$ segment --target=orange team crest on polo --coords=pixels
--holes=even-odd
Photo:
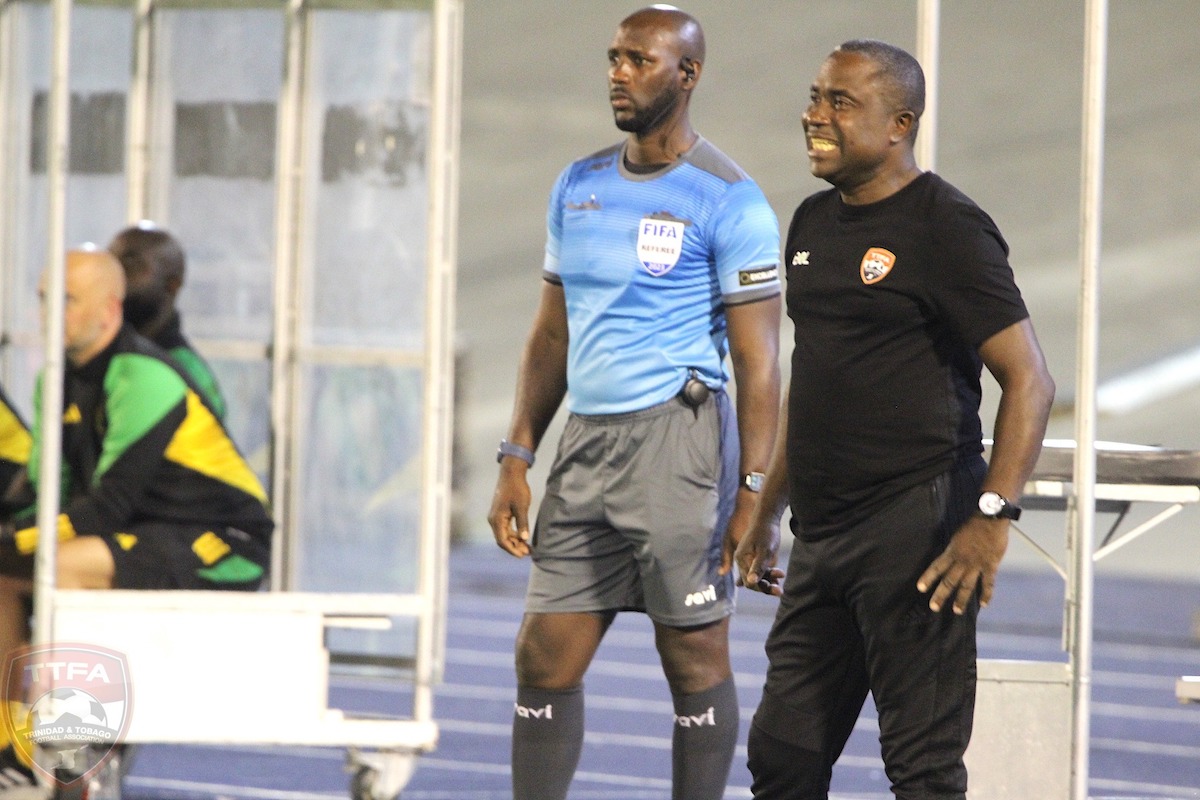
[[[896,257],[892,252],[883,248],[872,247],[865,254],[860,264],[860,276],[864,285],[871,285],[880,281],[889,274],[895,263]]]

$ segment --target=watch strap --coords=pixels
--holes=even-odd
[[[758,472],[750,472],[742,475],[739,486],[752,492],[759,493],[763,490],[766,477],[764,473]]]
[[[502,462],[503,458],[507,456],[511,456],[525,461],[529,467],[533,467],[535,460],[535,455],[532,450],[523,446],[512,443],[502,439],[499,445],[497,453],[497,463]]]
[[[997,516],[1000,518],[1016,521],[1020,518],[1022,511],[1021,507],[1006,500]]]
[[[1022,510],[1020,506],[1010,501],[1002,495],[993,491],[987,491],[980,494],[980,510],[985,518],[996,519],[1005,519],[1013,521],[1019,520]],[[989,513],[984,509],[983,498],[992,495],[998,501],[999,505],[997,509],[994,513]]]

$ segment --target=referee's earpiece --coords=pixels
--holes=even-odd
[[[685,81],[690,82],[695,80],[696,76],[696,70],[691,60],[686,58],[681,61],[680,66],[684,73]]]

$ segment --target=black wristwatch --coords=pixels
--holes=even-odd
[[[751,472],[743,475],[741,479],[740,486],[754,493],[759,493],[763,490],[765,483],[765,474],[760,472]]]
[[[978,508],[983,516],[992,519],[1001,519],[1016,520],[1020,518],[1022,509],[1015,504],[1010,502],[998,493],[991,491],[984,491],[978,498]]]

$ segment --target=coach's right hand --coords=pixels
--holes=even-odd
[[[530,555],[529,509],[531,504],[531,494],[526,475],[529,466],[517,458],[504,458],[501,463],[499,476],[488,516],[488,520],[498,545],[513,556],[520,558]]]

